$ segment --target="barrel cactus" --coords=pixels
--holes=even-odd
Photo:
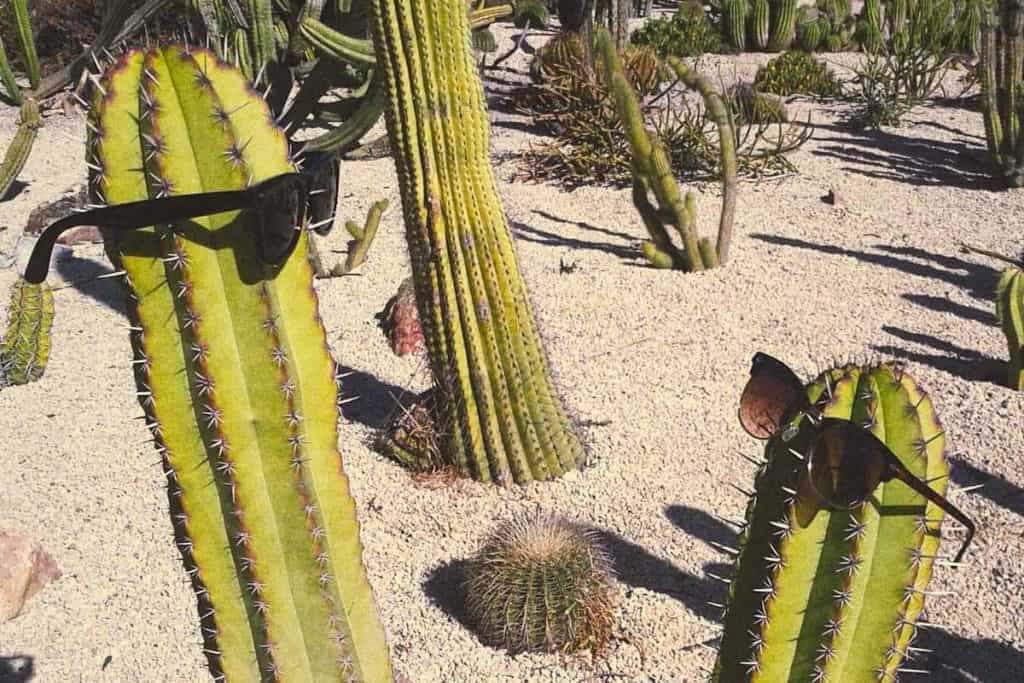
[[[768,43],[768,51],[777,52],[788,49],[795,39],[797,0],[774,0],[771,6],[771,31]]]
[[[614,622],[614,589],[612,564],[594,533],[561,517],[541,513],[518,516],[500,526],[486,541],[478,553],[467,564],[464,591],[468,616],[485,643],[507,649],[513,653],[538,650],[571,652],[583,649],[599,650],[608,642]]]
[[[392,680],[387,644],[362,562],[358,522],[337,446],[338,396],[336,371],[319,314],[304,230],[299,227],[298,246],[280,266],[266,266],[256,254],[252,212],[230,212],[137,230],[106,230],[106,249],[115,266],[126,272],[130,334],[139,401],[165,469],[174,530],[198,599],[206,656],[217,680]],[[115,204],[179,194],[240,189],[294,169],[283,132],[274,126],[269,107],[240,74],[206,50],[175,46],[125,53],[104,76],[90,116],[90,184],[95,200]]]
[[[27,383],[38,379],[44,374],[51,347],[51,333],[54,314],[53,293],[43,285],[29,283],[19,278],[12,287],[8,312],[8,327],[0,343],[0,387]]]
[[[752,5],[750,19],[750,31],[751,41],[754,47],[759,50],[765,50],[768,46],[770,22],[770,7],[769,0],[753,0]]]
[[[792,440],[770,439],[739,538],[735,571],[730,586],[724,633],[715,669],[715,681],[839,681],[857,683],[895,680],[910,646],[937,559],[944,511],[901,481],[881,482],[862,503],[838,510],[822,504],[808,482],[809,457],[816,430],[814,420],[804,419]],[[847,365],[827,370],[805,389],[810,403],[823,407],[824,417],[851,421],[878,438],[911,473],[941,495],[947,490],[949,469],[943,432],[928,394],[898,366],[884,364],[867,366]]]
[[[1005,269],[997,285],[996,298],[997,312],[999,320],[1007,339],[1009,349],[1008,386],[1018,390],[1024,390],[1024,273],[1020,267],[1012,267]]]
[[[797,31],[797,45],[803,51],[810,53],[816,51],[819,47],[824,37],[822,24],[816,20],[811,20],[799,25]]]

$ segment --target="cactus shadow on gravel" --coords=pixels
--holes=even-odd
[[[894,358],[932,367],[969,381],[983,381],[1003,385],[1005,378],[1005,362],[990,357],[972,349],[962,347],[934,336],[883,324],[882,331],[907,343],[919,347],[926,347],[929,351],[910,350],[906,347],[893,344],[877,344],[870,347],[876,352]],[[939,353],[930,353],[930,349]]]
[[[517,221],[511,221],[511,226],[516,239],[547,246],[565,248],[574,251],[596,251],[610,254],[625,260],[631,261],[641,258],[641,252],[631,244],[619,244],[603,241],[594,241],[572,237]],[[563,221],[584,229],[595,230],[608,234],[617,234],[583,223],[578,223],[570,221]]]
[[[26,655],[0,655],[0,683],[26,683],[34,678],[35,672],[34,657]]]
[[[1012,644],[986,638],[975,640],[961,637],[939,630],[923,629],[914,645],[934,651],[916,662],[914,667],[932,671],[926,678],[931,683],[1018,683],[1024,679],[1024,653]]]
[[[121,280],[116,278],[96,279],[97,277],[110,273],[112,269],[108,264],[81,257],[72,254],[65,258],[58,259],[56,263],[56,271],[77,290],[82,294],[111,309],[122,315],[126,313]]]
[[[468,630],[475,633],[466,611],[463,585],[466,575],[467,561],[456,559],[442,564],[428,571],[425,579],[422,584],[424,592],[432,604],[440,609]]]
[[[962,457],[952,457],[953,465],[951,475],[953,482],[962,487],[980,484],[984,485],[972,494],[986,498],[995,504],[1024,518],[1024,489],[1006,479],[1002,475],[990,473],[967,461]]]
[[[380,380],[371,374],[354,368],[342,365],[339,371],[343,376],[340,382],[341,390],[341,400],[358,397],[350,402],[342,404],[341,411],[345,420],[355,422],[371,428],[384,428],[398,409],[398,402],[404,397],[415,396],[415,392],[411,392],[401,387]]]

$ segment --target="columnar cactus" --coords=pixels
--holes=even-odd
[[[114,264],[127,273],[130,334],[139,399],[168,478],[173,523],[180,550],[198,596],[207,658],[215,678],[231,681],[392,680],[387,644],[362,563],[358,522],[337,446],[338,396],[336,370],[318,312],[304,229],[295,252],[279,268],[262,265],[253,243],[250,213],[231,212],[138,230],[106,232],[106,248]],[[293,169],[283,133],[275,127],[267,105],[239,73],[207,51],[176,46],[161,50],[129,51],[105,75],[90,118],[90,184],[96,200],[116,204],[176,194],[239,189]]]
[[[1003,272],[997,286],[996,297],[997,314],[1007,339],[1009,349],[1008,386],[1018,390],[1024,390],[1024,272],[1018,267],[1010,267]]]
[[[8,315],[8,327],[0,343],[0,387],[27,383],[38,379],[44,374],[51,347],[51,332],[54,313],[53,294],[48,288],[19,279],[12,287]]]
[[[797,0],[775,0],[771,7],[771,31],[768,43],[768,50],[775,52],[787,50],[795,39]]]
[[[800,430],[788,444],[777,438],[768,442],[765,462],[758,474],[738,543],[738,555],[729,593],[724,634],[715,669],[715,681],[839,681],[857,683],[896,680],[922,610],[939,547],[943,511],[897,479],[879,484],[867,501],[851,509],[835,510],[819,503],[807,481],[807,457],[815,426],[805,418]],[[883,441],[908,470],[941,495],[949,484],[943,432],[928,394],[898,367],[885,364],[861,367],[849,365],[828,370],[805,389],[812,403],[823,399],[825,416],[854,421]]]
[[[823,40],[824,34],[822,23],[817,20],[811,20],[804,23],[800,24],[797,30],[797,42],[800,49],[806,52],[813,52],[817,50]]]
[[[726,38],[729,44],[738,51],[743,51],[746,46],[746,24],[748,12],[748,0],[724,0],[723,8]]]
[[[989,7],[983,8],[980,61],[982,96],[987,143],[990,155],[1002,179],[1011,187],[1024,187],[1024,137],[1021,133],[1024,123],[1024,26],[1024,0],[998,0],[998,13]]]
[[[27,161],[39,130],[43,123],[38,104],[31,98],[26,98],[22,103],[19,117],[18,128],[0,166],[0,200],[3,200]]]
[[[754,47],[759,50],[765,50],[768,45],[770,21],[770,9],[769,0],[752,0],[751,21],[750,29],[751,41]]]
[[[736,176],[735,135],[726,105],[707,79],[689,68],[676,57],[667,57],[666,62],[682,83],[702,96],[710,117],[718,127],[722,162],[723,200],[716,246],[707,239],[698,239],[696,228],[696,199],[693,193],[687,193],[684,200],[680,195],[667,154],[662,144],[648,134],[636,95],[624,72],[621,60],[606,31],[598,29],[597,42],[607,86],[613,96],[618,114],[629,141],[633,159],[633,201],[652,239],[641,246],[645,257],[656,268],[674,268],[689,271],[698,271],[717,266],[727,261],[736,199]],[[665,225],[670,225],[679,235],[683,248],[675,246]],[[658,204],[657,210],[649,201],[648,192],[653,194]]]
[[[880,0],[865,0],[857,25],[856,37],[864,51],[875,53],[884,49],[882,9]]]
[[[551,479],[581,465],[585,451],[556,391],[517,262],[509,224],[499,199],[489,156],[489,126],[481,82],[470,53],[464,0],[373,0],[374,42],[386,79],[390,101],[386,119],[401,190],[407,238],[418,305],[436,389],[440,425],[456,468],[464,475],[501,484]]]

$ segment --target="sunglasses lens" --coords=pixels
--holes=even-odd
[[[752,436],[759,439],[767,439],[773,436],[781,427],[784,420],[790,417],[793,411],[806,406],[807,400],[802,384],[793,372],[781,362],[764,354],[758,353],[754,358],[751,375],[741,395],[739,415],[742,426]]]
[[[327,235],[333,226],[333,221],[328,221],[335,214],[338,190],[340,161],[333,155],[325,155],[312,161],[310,166],[314,169],[309,198],[309,219],[310,225],[319,225],[313,230],[320,235]]]
[[[268,190],[261,209],[260,254],[263,261],[269,265],[280,265],[287,258],[298,239],[303,209],[303,183],[295,178],[292,182],[284,182]]]
[[[832,507],[847,508],[858,505],[868,498],[879,483],[886,464],[886,446],[870,433],[848,421],[825,418],[823,427],[812,442],[809,459],[810,483],[818,495]]]

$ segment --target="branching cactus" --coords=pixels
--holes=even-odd
[[[982,15],[980,66],[986,136],[989,152],[1000,176],[1011,187],[1024,187],[1024,137],[1021,133],[1024,124],[1024,36],[1024,0],[998,0],[995,10],[988,6],[981,8]]]
[[[878,485],[863,504],[838,511],[822,504],[808,483],[808,454],[815,428],[808,417],[800,430],[788,444],[779,439],[770,440],[738,540],[738,556],[730,587],[723,637],[714,674],[715,681],[840,681],[847,683],[895,681],[911,649],[934,566],[945,561],[937,558],[943,511],[902,482],[894,480]],[[822,400],[826,417],[850,420],[875,434],[910,472],[942,495],[948,486],[948,470],[943,433],[930,398],[912,378],[895,365],[848,366],[828,370],[805,389],[812,403]]]
[[[8,314],[8,326],[5,334],[0,341],[0,387],[27,383],[38,379],[44,374],[51,347],[51,333],[54,314],[53,293],[43,285],[29,283],[20,279],[12,286]]]
[[[385,74],[390,102],[385,116],[401,189],[406,233],[418,306],[437,394],[440,427],[449,441],[448,449],[459,473],[485,481],[524,483],[556,477],[581,465],[585,452],[557,394],[518,265],[510,228],[499,199],[489,156],[489,127],[481,83],[470,52],[465,0],[373,0],[376,51]]]
[[[337,446],[338,396],[333,362],[319,314],[303,229],[297,248],[283,265],[272,269],[258,260],[249,213],[230,212],[140,230],[107,232],[107,250],[115,265],[127,272],[132,349],[139,399],[167,475],[174,530],[198,599],[206,653],[215,679],[233,681],[392,680],[387,646],[362,563],[358,522]],[[284,134],[273,125],[269,109],[240,74],[206,50],[170,49],[126,52],[104,76],[90,119],[90,186],[96,200],[115,204],[177,194],[238,189],[293,169]]]
[[[666,62],[683,84],[702,95],[710,116],[718,126],[722,157],[723,201],[716,247],[707,239],[698,239],[696,228],[696,197],[688,192],[685,199],[681,198],[664,146],[646,130],[637,96],[624,73],[621,59],[605,31],[597,30],[597,40],[606,79],[632,150],[634,172],[633,201],[652,238],[642,246],[645,257],[656,267],[698,271],[717,266],[727,260],[735,207],[736,175],[735,139],[730,115],[726,105],[707,80],[674,57],[667,58]],[[672,225],[682,243],[682,249],[673,243],[666,224]],[[649,191],[654,196],[659,208],[653,207],[648,198]]]

